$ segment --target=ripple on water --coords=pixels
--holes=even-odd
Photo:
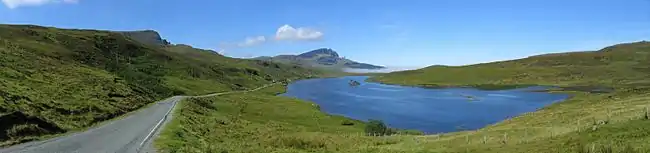
[[[398,89],[394,88],[393,89],[381,88],[376,88],[370,87],[365,89],[374,90],[381,91],[394,92],[403,91],[402,89]]]
[[[537,109],[568,98],[568,95],[537,92],[526,92],[533,89],[538,90],[544,87],[539,87],[494,91],[487,91],[465,88],[430,89],[381,84],[366,82],[360,86],[350,87],[348,83],[350,79],[362,82],[368,77],[360,76],[303,80],[290,84],[287,91],[283,96],[293,97],[312,101],[320,105],[322,111],[331,114],[340,115],[360,120],[377,119],[382,120],[392,127],[399,128],[415,129],[430,133],[450,132],[459,130],[458,126],[466,130],[477,129],[523,113],[537,110]]]

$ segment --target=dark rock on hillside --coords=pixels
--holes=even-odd
[[[340,58],[329,56],[325,57],[321,57],[317,59],[317,63],[325,65],[333,65],[337,64],[340,60]]]
[[[161,46],[170,45],[171,43],[161,37],[159,33],[153,30],[144,30],[142,31],[129,31],[119,32],[121,33],[132,39],[144,44],[154,45]]]
[[[13,112],[5,115],[0,115],[0,141],[4,141],[9,140],[12,138],[20,137],[33,136],[37,136],[47,134],[53,134],[62,133],[66,131],[55,124],[50,123],[40,118],[32,116],[29,116],[21,112]]]

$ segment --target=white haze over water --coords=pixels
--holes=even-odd
[[[348,68],[344,68],[343,71],[350,73],[387,73],[399,71],[413,70],[418,69],[423,67],[389,67],[387,66],[386,68],[378,69],[360,69]]]

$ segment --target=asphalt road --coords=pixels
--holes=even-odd
[[[156,152],[151,145],[152,137],[156,136],[160,128],[169,120],[168,116],[178,101],[179,102],[187,96],[176,96],[158,102],[153,105],[133,113],[128,116],[118,120],[112,121],[86,131],[67,135],[47,140],[27,143],[0,149],[0,153],[94,153],[127,153],[150,152]],[[254,91],[267,87],[274,84],[270,84],[248,91],[242,91],[228,92],[199,96],[195,97],[204,97],[215,96],[234,93],[240,93]]]

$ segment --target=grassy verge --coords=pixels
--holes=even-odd
[[[276,96],[276,94],[284,91],[284,86],[277,85],[256,92],[244,93],[202,98],[190,98],[180,103],[174,113],[174,118],[165,128],[155,142],[156,146],[164,152],[227,152],[231,153],[238,152],[349,152],[404,152],[383,147],[402,141],[400,137],[386,137],[378,138],[364,135],[364,123],[338,116],[332,116],[320,112],[315,104],[296,99]]]

